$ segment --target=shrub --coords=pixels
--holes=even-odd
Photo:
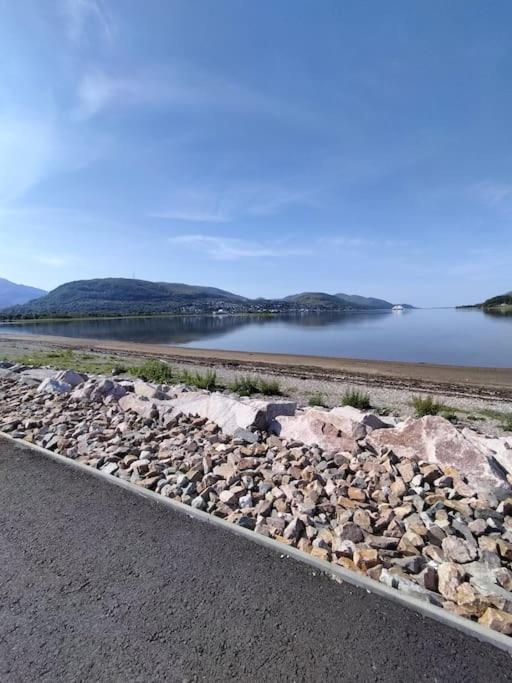
[[[502,422],[502,427],[505,431],[509,432],[508,431],[512,432],[512,413],[505,415]]]
[[[236,378],[229,386],[230,390],[242,396],[248,396],[259,393],[261,394],[275,396],[282,395],[282,391],[278,380],[273,379],[269,380],[248,375],[243,375]]]
[[[217,375],[215,371],[209,370],[204,373],[197,372],[183,371],[180,376],[180,380],[187,385],[194,386],[201,389],[205,389],[211,391],[218,387],[217,379]]]
[[[282,391],[278,380],[274,379],[269,380],[263,378],[259,380],[259,389],[261,394],[272,396],[278,396],[282,395]]]
[[[325,398],[324,394],[320,392],[316,392],[312,394],[309,399],[308,405],[314,407],[321,407],[328,408]]]
[[[343,406],[350,406],[362,410],[366,410],[371,407],[370,398],[369,394],[359,390],[355,389],[348,389],[343,396],[341,402]]]
[[[173,368],[168,364],[159,360],[147,360],[142,365],[131,368],[129,373],[145,381],[150,381],[159,384],[168,384],[173,382],[176,378]]]
[[[431,396],[417,396],[412,399],[412,405],[418,418],[430,415],[437,415],[444,411],[449,410],[447,406],[436,400]]]

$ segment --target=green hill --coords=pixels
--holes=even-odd
[[[496,296],[486,300],[482,305],[485,308],[490,308],[500,306],[512,306],[512,292],[508,292],[508,293],[501,295]]]
[[[299,307],[303,308],[329,310],[340,310],[352,308],[363,308],[358,305],[353,305],[348,302],[345,302],[336,296],[320,292],[305,292],[285,297],[283,301],[295,308]]]
[[[34,301],[2,311],[2,315],[11,315],[17,317],[78,315],[97,315],[120,314],[131,315],[180,312],[200,307],[202,309],[214,309],[232,304],[240,304],[247,300],[242,297],[220,289],[171,283],[157,283],[141,280],[117,278],[106,278],[71,282],[61,285],[46,295]]]
[[[300,310],[327,311],[366,310],[382,308],[385,303],[387,309],[393,306],[383,300],[347,295],[333,295],[321,292],[306,292],[288,296],[283,299],[250,299],[218,288],[188,285],[180,283],[153,282],[137,279],[105,278],[71,282],[61,285],[44,296],[22,305],[13,306],[0,311],[2,318],[22,319],[46,317],[117,316],[181,313],[207,313],[221,310],[232,313],[247,312],[283,312]]]
[[[380,310],[387,309],[392,309],[395,304],[382,299],[371,297],[365,297],[357,295],[351,295],[343,293],[337,293],[335,296],[344,301],[357,307]],[[408,304],[402,304],[404,308],[410,309],[415,308]]]

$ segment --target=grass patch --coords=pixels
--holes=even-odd
[[[508,432],[512,432],[512,415],[511,413],[506,413],[502,419],[501,424],[501,425],[504,430]]]
[[[128,368],[128,373],[140,379],[160,384],[168,384],[176,380],[176,374],[173,368],[169,364],[159,360],[147,360],[141,365]]]
[[[357,389],[348,389],[342,397],[341,402],[341,406],[350,406],[362,410],[368,410],[371,406],[369,393],[364,392]]]
[[[308,402],[308,405],[314,407],[322,407],[327,408],[328,406],[326,402],[325,395],[320,392],[316,392],[310,395]]]
[[[66,370],[70,369],[87,374],[93,374],[110,373],[112,369],[116,364],[116,360],[110,356],[89,354],[77,352],[69,349],[46,351],[36,351],[7,358],[12,362],[16,362],[24,365],[41,367],[48,366],[61,370]]]
[[[439,415],[444,414],[444,416],[449,415],[453,415],[453,411],[450,407],[437,400],[431,396],[417,396],[413,398],[411,403],[415,411],[416,416],[420,418],[429,415]]]
[[[279,381],[274,379],[270,380],[249,375],[241,375],[232,382],[230,383],[228,388],[233,392],[238,394],[241,396],[250,396],[254,394],[260,394],[272,396],[279,396],[283,394]]]
[[[178,380],[190,386],[211,391],[220,386],[217,380],[217,374],[214,370],[209,370],[204,373],[198,372],[191,372],[186,370],[178,375]]]

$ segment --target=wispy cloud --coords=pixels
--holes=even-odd
[[[339,236],[329,237],[320,237],[320,243],[342,248],[354,249],[377,248],[395,248],[407,246],[407,242],[403,241],[387,239],[371,239],[359,237]]]
[[[307,190],[294,189],[266,183],[234,182],[225,187],[175,191],[167,198],[163,207],[149,212],[149,217],[180,221],[185,221],[207,223],[226,223],[242,217],[255,217],[270,216],[280,212],[285,207],[295,205],[307,206],[316,205],[311,188]]]
[[[316,117],[309,113],[303,102],[300,106],[294,106],[278,97],[249,87],[243,83],[224,78],[212,72],[199,69],[187,63],[175,63],[159,69],[149,68],[125,74],[112,74],[100,69],[92,70],[85,74],[78,86],[78,117],[89,118],[111,107],[144,106],[175,108],[197,108],[248,114],[248,113],[303,123],[315,121]]]
[[[310,254],[307,249],[291,248],[281,243],[262,244],[251,241],[221,236],[215,236],[199,234],[181,235],[172,237],[168,240],[173,244],[186,247],[203,253],[208,257],[214,260],[237,260],[247,258],[298,256]]]
[[[512,183],[499,183],[486,181],[477,184],[472,188],[482,200],[493,206],[499,205],[506,200],[512,200]]]
[[[49,255],[39,254],[33,259],[36,261],[44,265],[55,267],[61,267],[69,265],[70,261],[69,257],[60,256],[56,255]]]
[[[67,30],[70,41],[76,44],[80,44],[86,39],[89,28],[93,28],[103,36],[108,42],[112,42],[114,38],[114,26],[112,18],[104,4],[101,0],[61,0],[61,6],[67,25]]]

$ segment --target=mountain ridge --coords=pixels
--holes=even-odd
[[[32,300],[47,294],[45,290],[13,282],[4,278],[0,278],[0,309],[9,307],[20,304],[24,304]]]
[[[87,280],[79,280],[63,284],[40,298],[25,304],[6,308],[0,311],[1,316],[15,318],[82,315],[137,315],[179,313],[226,312],[283,312],[297,310],[366,310],[377,307],[372,302],[386,303],[388,308],[393,307],[390,303],[380,299],[352,296],[366,303],[350,301],[325,292],[304,292],[279,299],[250,299],[219,288],[177,283],[153,282],[145,280],[125,278],[102,278]]]

